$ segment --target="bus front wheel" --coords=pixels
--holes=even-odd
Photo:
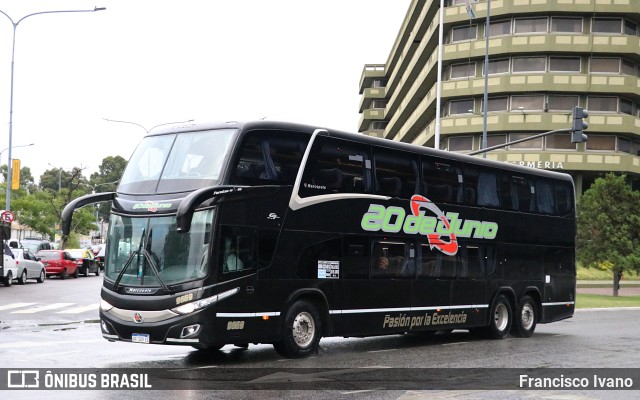
[[[537,310],[536,303],[531,296],[523,296],[517,309],[513,324],[512,333],[517,336],[525,338],[533,335],[537,322]]]
[[[284,322],[282,339],[274,344],[275,350],[280,354],[289,358],[300,358],[305,357],[317,351],[321,335],[320,315],[313,305],[305,301],[297,301],[290,307],[285,316]]]

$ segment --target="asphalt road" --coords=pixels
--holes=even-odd
[[[487,381],[503,382],[517,379],[506,376],[514,371],[549,371],[560,374],[587,368],[628,368],[636,373],[640,358],[640,309],[579,310],[572,319],[538,327],[533,337],[528,339],[510,338],[497,341],[475,339],[465,331],[454,331],[451,335],[429,338],[413,335],[400,335],[366,338],[327,338],[322,340],[320,354],[303,360],[282,359],[270,345],[251,345],[247,350],[228,346],[217,352],[203,353],[189,347],[162,346],[108,342],[101,337],[97,316],[101,278],[89,277],[63,281],[51,279],[43,284],[31,283],[25,286],[0,287],[0,368],[25,369],[87,368],[97,371],[148,371],[152,368],[165,374],[163,383],[183,390],[102,391],[11,391],[9,398],[42,399],[128,398],[151,399],[161,396],[166,399],[197,398],[328,398],[368,399],[389,398],[414,399],[431,398],[492,399],[533,398],[574,399],[626,399],[640,397],[640,392],[621,391],[553,390],[536,391],[516,389],[492,391]],[[229,378],[219,386],[220,376]],[[189,390],[193,387],[212,390]],[[364,375],[363,368],[371,368]],[[567,368],[558,371],[549,368]]]

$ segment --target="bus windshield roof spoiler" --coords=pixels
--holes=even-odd
[[[74,210],[86,205],[106,201],[112,201],[115,197],[116,192],[105,192],[101,193],[98,193],[86,195],[78,198],[70,202],[63,210],[61,216],[61,227],[63,235],[69,235],[71,227],[72,218]]]
[[[223,185],[202,188],[193,192],[183,199],[178,207],[176,218],[177,231],[180,233],[188,233],[190,229],[193,215],[197,207],[201,205],[204,201],[217,197],[219,197],[213,201],[216,202],[228,195],[233,195],[234,198],[242,198],[260,196],[268,193],[272,193],[282,188],[276,185],[254,186],[256,187],[245,186]]]

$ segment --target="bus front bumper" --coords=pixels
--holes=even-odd
[[[178,314],[169,310],[155,311],[145,311],[125,310],[113,308],[107,311],[100,309],[101,332],[104,338],[111,341],[125,341],[137,343],[156,344],[189,345],[199,347],[206,347],[210,345],[209,341],[213,338],[211,324],[204,323],[201,312],[183,315]]]

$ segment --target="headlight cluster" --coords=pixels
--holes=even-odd
[[[225,292],[206,298],[191,302],[172,309],[171,311],[184,315],[200,310],[209,306],[217,302],[235,294],[239,291],[239,288],[235,288]]]

